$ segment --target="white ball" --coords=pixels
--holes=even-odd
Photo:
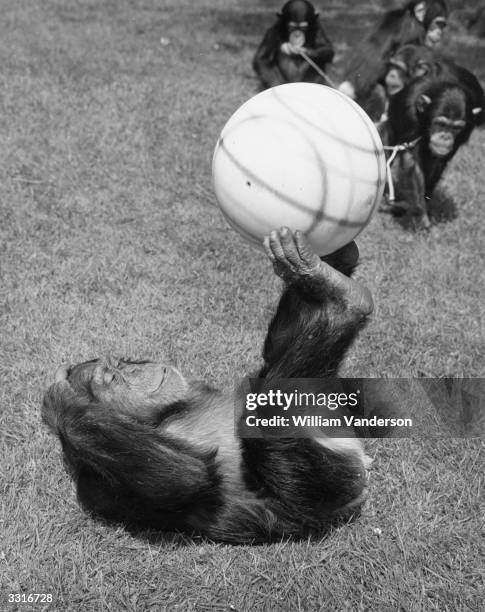
[[[386,178],[385,156],[379,135],[371,120],[359,106],[345,95],[327,86],[308,83],[290,83],[260,92],[240,107],[224,126],[215,148],[212,165],[213,185],[221,210],[230,224],[249,241],[261,245],[264,236],[272,230],[284,226],[304,232],[319,255],[330,253],[351,241],[368,223],[382,196]]]

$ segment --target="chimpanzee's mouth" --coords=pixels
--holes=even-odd
[[[433,154],[438,157],[443,157],[451,153],[451,148],[448,146],[443,146],[435,145],[435,144],[430,148]]]

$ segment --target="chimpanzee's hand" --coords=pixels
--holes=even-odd
[[[278,230],[274,230],[264,239],[264,246],[267,254],[272,262],[277,275],[289,282],[299,277],[311,277],[317,275],[321,270],[320,259],[336,269],[348,275],[357,264],[359,256],[357,245],[353,241],[336,251],[321,258],[316,254],[307,239],[301,231],[294,232],[283,226]]]
[[[327,256],[323,260],[316,254],[303,233],[299,231],[294,232],[283,226],[278,230],[274,230],[264,238],[264,248],[273,265],[276,274],[282,278],[288,283],[299,281],[314,298],[325,299],[329,293],[329,289],[336,289],[344,295],[349,306],[365,315],[370,314],[373,308],[372,298],[368,289],[359,283],[347,277],[335,268],[352,269],[356,264],[358,257],[358,249],[353,241],[341,249]]]
[[[278,230],[273,230],[270,234],[266,236],[263,243],[266,252],[273,265],[276,274],[282,278],[287,282],[291,282],[301,277],[311,277],[316,274],[320,266],[321,261],[301,231],[293,232],[285,227],[283,227]]]
[[[284,44],[283,42],[280,48],[283,53],[287,55],[299,55],[299,51],[301,50],[305,51],[303,47],[299,47],[289,42],[285,42]]]

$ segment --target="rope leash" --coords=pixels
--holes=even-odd
[[[338,90],[338,85],[330,79],[324,71],[300,48],[295,48],[296,52],[320,75],[327,83],[331,87]]]
[[[391,168],[392,164],[396,157],[398,153],[409,150],[413,149],[421,139],[421,137],[417,137],[415,140],[400,144],[392,146],[383,146],[384,150],[391,151],[391,154],[388,159],[386,163],[387,170],[388,196],[388,201],[392,203],[395,201],[395,195],[394,184],[392,176]]]

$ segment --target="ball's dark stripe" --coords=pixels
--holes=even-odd
[[[275,189],[252,172],[238,161],[236,157],[229,151],[224,141],[224,137],[221,137],[219,141],[220,148],[237,167],[251,179],[256,182],[265,189],[283,201],[313,216],[315,215],[315,211],[294,199],[289,197],[285,194]],[[349,227],[360,227],[361,223],[340,219],[322,212],[322,216],[320,220],[329,220],[340,226]],[[251,117],[246,119],[246,121],[250,121],[258,117]],[[238,126],[244,122],[240,122]]]
[[[322,128],[322,126],[311,121],[303,114],[298,112],[293,108],[279,96],[277,90],[281,88],[287,87],[287,85],[280,85],[282,86],[275,87],[270,90],[277,101],[286,109],[304,123],[313,129],[338,142],[346,146],[351,146],[355,149],[361,152],[373,155],[375,155],[375,144],[374,149],[360,146],[352,142]],[[336,90],[323,85],[315,84],[308,84],[312,87],[325,87],[338,94],[347,101],[350,99]],[[375,143],[375,139],[373,138],[373,142]],[[303,85],[300,82],[299,85]]]
[[[223,140],[222,135],[218,141],[215,152],[213,163],[213,185],[217,196],[217,191],[215,187],[214,173],[215,161],[219,148],[226,153],[228,157],[236,166],[245,171],[245,176],[249,177],[253,176],[248,169],[240,164],[237,164],[234,157],[228,152],[226,147],[222,146]],[[267,217],[264,216],[264,209],[261,207],[258,208],[252,207],[249,211],[254,220],[262,224],[267,224]],[[240,226],[234,214],[232,214],[232,210],[223,210],[221,205],[221,211],[232,227],[237,230]],[[231,196],[231,192],[223,186],[220,186],[218,191],[222,191],[222,202],[225,194],[233,204],[232,209],[237,208],[237,201]],[[259,244],[259,241],[254,239],[247,231],[241,228],[239,231],[248,238]],[[263,182],[257,177],[250,179],[256,184],[260,184],[264,186]],[[282,199],[286,199],[286,203],[292,203],[289,198],[282,198],[275,190],[273,194]],[[304,209],[309,215],[313,215],[313,210],[308,207]],[[247,199],[251,200],[251,194],[248,189]],[[263,213],[262,215],[258,214],[260,209]],[[241,184],[241,190],[246,189]],[[305,205],[300,205],[301,209]],[[303,228],[294,228],[303,230]],[[273,227],[268,229],[274,229]]]
[[[310,214],[313,214],[313,210],[309,207],[289,197],[284,193],[279,191],[264,181],[259,177],[238,161],[236,157],[228,150],[223,137],[220,137],[220,148],[224,151],[231,161],[253,181],[260,185],[268,191],[284,201]],[[239,123],[238,126],[247,121],[252,121],[256,119],[264,118],[264,116],[260,117],[250,117]]]
[[[271,114],[259,114],[246,117],[232,124],[228,133],[232,132],[236,128],[248,121],[269,119],[275,119]],[[348,178],[349,177],[349,173],[336,166],[332,166],[332,173]],[[368,179],[361,177],[358,182],[365,184],[372,185],[376,184],[376,180]],[[225,135],[226,130],[224,127],[223,132],[216,143],[215,152]],[[345,149],[351,146],[357,150],[360,151],[359,147],[354,146],[350,141],[342,141],[347,145]],[[288,119],[284,121],[299,131],[299,127],[297,123],[291,123]],[[367,153],[374,153],[375,151],[367,149]],[[279,118],[282,121],[283,123],[283,119]],[[374,138],[372,142],[375,142]]]
[[[327,170],[325,166],[321,155],[317,148],[310,139],[306,137],[308,143],[314,153],[317,164],[319,167],[321,175],[322,189],[322,196],[319,208],[313,216],[313,220],[309,228],[304,233],[311,233],[325,217],[326,213],[325,212],[326,199],[328,194],[328,187]],[[329,218],[328,214],[326,218]]]
[[[350,185],[348,200],[347,199],[348,205],[344,215],[348,215],[349,209],[351,209],[355,202],[356,184],[356,180],[353,180],[355,173],[355,169],[353,161],[353,157],[351,154],[349,146],[343,146],[343,152],[347,159],[347,163],[346,176],[351,178],[348,182]],[[368,181],[373,185],[375,183],[372,181]]]
[[[361,231],[366,227],[370,220],[375,209],[378,204],[382,194],[380,196],[381,189],[386,179],[386,172],[384,169],[384,177],[382,174],[382,167],[386,168],[385,164],[380,163],[385,153],[384,152],[381,140],[377,141],[376,142],[375,133],[370,127],[367,120],[370,120],[364,110],[360,108],[357,104],[352,102],[347,96],[338,92],[347,105],[352,107],[355,110],[360,113],[361,117],[363,118],[366,129],[369,134],[374,145],[374,152],[376,160],[378,172],[377,184],[378,186],[367,220],[363,225],[360,231]]]
[[[281,105],[298,119],[302,120],[306,124],[316,129],[326,136],[332,138],[335,142],[340,143],[347,158],[349,170],[345,172],[341,171],[342,176],[349,179],[348,183],[350,187],[347,202],[348,204],[344,214],[347,215],[355,203],[355,199],[357,188],[357,183],[353,178],[355,169],[354,167],[353,158],[350,153],[350,148],[360,152],[364,152],[378,157],[378,151],[376,151],[376,141],[372,133],[370,133],[373,148],[367,148],[359,146],[351,142],[325,130],[320,126],[308,120],[308,118],[295,111],[293,107],[280,97],[280,91],[275,91],[288,85],[284,85],[271,90],[272,94]],[[354,227],[360,226],[360,231],[368,224],[376,206],[376,202],[380,199],[379,195],[381,183],[381,178],[378,176],[377,183],[378,183],[375,200],[370,209],[366,220],[362,226],[360,223],[353,223]],[[363,116],[363,111],[359,107],[351,109],[358,113],[363,121],[368,132],[369,132],[369,127],[366,120],[367,116]],[[358,182],[375,186],[376,180],[367,180],[362,177]],[[323,198],[321,208],[317,213],[318,218],[325,207],[325,201]],[[337,224],[344,226],[346,225],[345,219],[340,219]],[[308,84],[309,88],[320,87],[326,87],[322,85]],[[348,103],[348,98],[339,92],[336,93]],[[378,175],[382,173],[378,158]],[[338,173],[339,169],[334,167],[333,172]],[[316,221],[312,224],[314,229],[317,224]],[[336,92],[333,88],[326,88]],[[353,222],[346,222],[350,224]]]

